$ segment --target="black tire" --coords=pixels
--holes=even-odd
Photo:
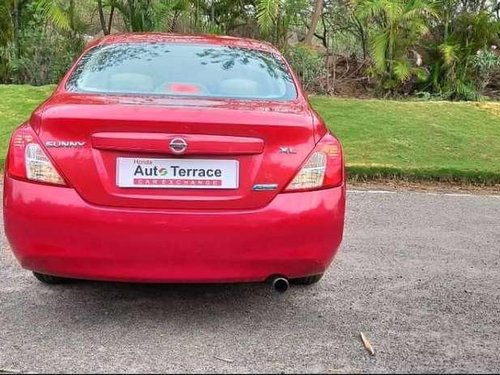
[[[40,281],[46,284],[51,284],[51,285],[68,283],[71,280],[69,279],[55,276],[43,274],[35,272],[33,272],[34,276]]]
[[[299,278],[290,280],[292,284],[297,285],[311,285],[316,283],[320,281],[323,276],[323,274],[317,274],[319,275],[314,275],[302,278]]]

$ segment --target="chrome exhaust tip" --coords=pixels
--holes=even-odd
[[[277,277],[272,280],[272,286],[275,291],[281,294],[285,293],[289,288],[289,281],[285,278],[281,277]]]

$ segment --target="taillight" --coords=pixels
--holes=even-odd
[[[326,134],[317,145],[293,180],[289,184],[285,190],[286,192],[297,191],[314,190],[340,186],[344,180],[344,166],[340,142],[330,134]]]
[[[9,176],[39,182],[60,185],[66,185],[66,183],[57,171],[40,144],[37,136],[33,130],[29,125],[23,125],[15,130],[11,138],[8,157],[7,172]]]

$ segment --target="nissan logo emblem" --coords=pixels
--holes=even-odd
[[[175,138],[170,142],[169,146],[173,153],[179,154],[184,153],[187,148],[188,145],[186,141],[182,138]]]

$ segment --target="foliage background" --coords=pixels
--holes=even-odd
[[[395,97],[415,96],[425,99],[479,100],[487,96],[497,98],[500,91],[500,61],[497,47],[500,29],[500,3],[495,0],[191,0],[0,0],[0,83],[24,83],[39,85],[57,82],[89,40],[114,32],[158,31],[188,33],[214,33],[264,39],[274,44],[287,55],[307,90],[311,92],[332,95]]]

